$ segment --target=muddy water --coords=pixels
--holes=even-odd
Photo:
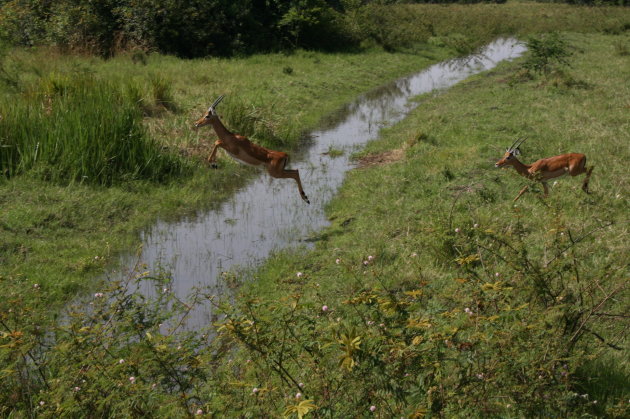
[[[400,120],[418,104],[409,100],[415,96],[447,88],[471,75],[493,68],[498,62],[515,58],[525,52],[525,47],[512,39],[501,39],[490,44],[479,54],[462,59],[451,60],[432,66],[417,74],[407,77],[363,95],[323,123],[321,129],[311,132],[307,149],[293,156],[289,167],[299,169],[304,188],[311,201],[311,206],[301,200],[294,181],[289,179],[271,179],[264,171],[219,208],[192,218],[169,223],[160,222],[142,235],[143,249],[140,259],[151,271],[159,267],[170,272],[172,280],[168,290],[183,299],[196,287],[211,287],[217,284],[223,272],[254,267],[276,250],[302,245],[309,246],[308,238],[329,224],[323,209],[343,182],[345,172],[354,166],[349,156],[367,142],[376,138],[381,127],[392,124]],[[207,324],[211,315],[209,307],[203,307],[190,314],[187,326],[194,327]],[[142,292],[152,294],[156,290],[148,285]],[[329,154],[330,149],[343,152]]]

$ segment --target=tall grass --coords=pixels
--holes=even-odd
[[[397,4],[389,5],[371,4],[349,11],[344,17],[347,26],[364,47],[378,46],[388,51],[406,50],[417,48],[419,43],[426,42],[447,45],[463,55],[468,54],[480,46],[501,35],[514,35],[521,36],[552,31],[601,32],[617,34],[626,31],[630,26],[630,12],[624,7],[599,7],[595,8],[577,7],[565,4],[546,4],[524,1],[515,1],[504,4],[461,4],[448,6],[429,4]]]
[[[183,213],[226,197],[224,179],[241,177],[230,167],[196,176],[183,185],[154,185],[126,183],[116,188],[61,187],[27,178],[0,184],[0,278],[5,296],[0,303],[0,379],[0,415],[79,416],[153,415],[167,417],[206,414],[259,417],[309,411],[321,417],[421,417],[427,415],[451,417],[627,416],[627,357],[609,345],[628,346],[621,325],[628,296],[609,287],[627,279],[627,152],[620,146],[628,137],[623,71],[627,35],[620,37],[578,37],[582,52],[571,71],[588,89],[539,77],[509,84],[514,68],[495,71],[489,80],[481,77],[427,103],[369,147],[372,153],[404,146],[404,159],[399,163],[352,173],[337,199],[328,207],[332,225],[314,252],[281,254],[271,260],[238,300],[230,300],[215,348],[206,349],[204,332],[163,336],[164,302],[148,308],[117,286],[96,289],[90,310],[55,331],[57,346],[42,338],[42,325],[51,325],[50,311],[114,260],[119,237],[163,214]],[[381,54],[374,51],[363,55],[326,55],[311,53],[249,57],[245,59],[181,61],[152,55],[140,70],[121,57],[89,67],[101,77],[109,70],[130,88],[103,104],[116,109],[144,101],[146,89],[127,82],[154,69],[176,81],[173,98],[160,78],[153,82],[153,99],[166,103],[174,99],[182,113],[142,111],[163,117],[147,119],[163,144],[176,145],[182,138],[194,141],[189,125],[219,92],[229,94],[224,107],[230,127],[257,136],[286,117],[311,127],[318,118],[360,90],[420,65],[413,54]],[[585,30],[623,31],[624,8],[596,19],[605,9],[519,3],[496,6],[417,6],[444,18],[435,22],[428,43],[465,49],[479,40],[474,34],[493,34],[479,19],[502,19],[507,31],[556,29],[573,20]],[[530,137],[524,161],[568,151],[585,152],[596,165],[591,187],[594,195],[583,195],[575,179],[561,179],[547,200],[538,199],[540,188],[534,188],[514,207],[510,202],[525,180],[512,173],[490,169],[508,140],[527,132]],[[16,104],[44,121],[58,114],[74,82],[67,80],[1,100],[2,127]],[[21,173],[21,155],[12,146],[0,150],[13,164],[12,174]],[[36,157],[31,169],[53,178],[57,167]],[[158,300],[176,298],[165,292],[159,281]],[[240,351],[225,350],[234,340],[241,341]],[[204,296],[180,307],[185,313]],[[0,142],[9,145],[8,128]],[[136,124],[121,132],[135,133]],[[307,405],[313,399],[318,411]]]
[[[401,148],[403,159],[390,164],[353,171],[328,210],[332,223],[313,252],[287,252],[273,256],[241,290],[242,294],[224,306],[227,315],[220,332],[236,340],[241,351],[227,380],[265,393],[248,399],[237,399],[242,388],[224,387],[226,399],[242,400],[241,409],[255,415],[307,407],[305,401],[312,400],[316,417],[369,416],[374,406],[374,417],[628,417],[628,298],[627,229],[628,183],[622,173],[629,151],[618,147],[629,140],[624,105],[630,95],[623,70],[624,56],[611,54],[620,37],[567,35],[567,43],[580,48],[563,71],[582,84],[556,82],[562,63],[553,62],[549,70],[511,83],[532,56],[516,64],[504,64],[423,103],[403,121],[383,131],[381,139],[368,145],[370,155]],[[580,191],[580,179],[566,177],[551,186],[551,195],[545,199],[538,184],[516,204],[511,201],[526,181],[511,171],[495,169],[493,165],[514,138],[525,135],[530,138],[523,148],[523,162],[567,152],[584,152],[595,167],[589,196]]]
[[[141,108],[132,100],[134,95],[125,95],[122,89],[102,80],[89,76],[74,77],[52,74],[43,78],[30,91],[4,96],[0,101],[0,113],[3,118],[0,128],[0,162],[1,172],[8,177],[34,170],[46,179],[58,182],[69,181],[87,182],[92,184],[109,185],[123,180],[140,179],[162,181],[173,175],[183,173],[186,169],[185,163],[178,157],[165,153],[158,143],[149,138],[143,125]]]
[[[274,111],[277,106],[273,103],[265,102],[259,97],[248,103],[241,97],[227,99],[223,109],[226,116],[225,120],[226,124],[233,131],[249,137],[254,142],[271,147],[276,147],[287,148],[295,145],[304,131],[300,126],[297,118],[290,116],[279,117],[274,115]]]

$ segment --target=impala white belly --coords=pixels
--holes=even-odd
[[[544,177],[543,175],[543,179],[550,179],[562,176],[568,173],[568,168],[564,168],[552,172],[548,172]]]
[[[241,164],[247,165],[250,166],[255,167],[261,164],[260,162],[255,162],[251,161],[251,159],[247,154],[240,150],[238,154],[234,154],[226,150],[227,154],[236,161]]]

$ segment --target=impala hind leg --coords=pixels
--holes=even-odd
[[[590,193],[588,188],[591,175],[592,172],[594,168],[594,165],[587,169],[586,176],[583,182],[582,189],[583,189],[585,193],[589,194]]]
[[[541,182],[543,186],[544,192],[544,196],[545,198],[548,197],[549,191],[547,183],[543,181],[544,182]]]
[[[298,169],[284,169],[287,162],[287,158],[282,158],[284,159],[274,161],[268,168],[268,171],[271,176],[275,178],[290,178],[296,181],[301,198],[307,203],[310,204],[310,202],[302,187]]]

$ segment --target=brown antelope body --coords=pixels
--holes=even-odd
[[[194,123],[196,128],[207,125],[211,125],[219,138],[215,143],[207,161],[216,169],[216,154],[219,147],[225,150],[234,159],[245,164],[253,166],[264,166],[271,177],[276,178],[290,178],[295,180],[297,184],[301,198],[306,202],[310,203],[302,187],[298,169],[285,169],[289,157],[287,153],[271,150],[253,143],[243,136],[230,132],[223,124],[220,120],[215,108],[223,98],[222,94],[212,105],[204,115],[204,116]]]
[[[512,166],[521,175],[529,179],[540,181],[544,189],[544,196],[547,197],[549,193],[547,183],[548,180],[567,174],[574,176],[586,173],[582,188],[585,192],[589,193],[588,186],[591,174],[594,167],[586,168],[586,155],[579,153],[569,153],[541,159],[531,164],[524,164],[516,158],[520,153],[519,147],[524,140],[517,140],[511,147],[507,149],[502,159],[495,163],[495,167],[499,167]],[[522,194],[526,192],[528,188],[528,184],[519,192],[514,201],[518,200]]]

